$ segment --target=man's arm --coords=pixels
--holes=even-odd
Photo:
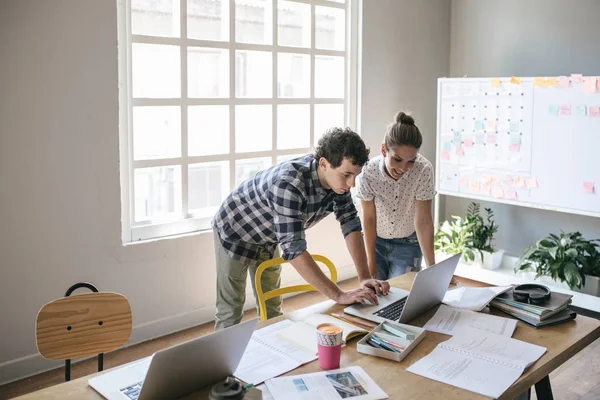
[[[364,235],[367,257],[367,261],[370,274],[373,279],[376,275],[376,253],[375,249],[376,237],[376,209],[374,201],[369,201],[361,200],[362,216]]]
[[[435,264],[435,256],[433,243],[434,239],[434,231],[433,220],[431,211],[432,201],[430,200],[416,200],[415,209],[415,218],[414,223],[421,250],[424,256],[427,267]]]

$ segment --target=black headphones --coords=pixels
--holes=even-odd
[[[537,284],[523,284],[516,286],[513,290],[513,295],[514,299],[518,301],[523,302],[534,304],[543,304],[551,298],[551,292],[549,288],[543,285]]]

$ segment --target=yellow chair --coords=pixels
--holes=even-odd
[[[52,360],[65,360],[65,380],[70,381],[71,358],[80,358],[98,354],[98,370],[103,371],[103,353],[116,349],[127,342],[132,332],[132,316],[130,304],[126,298],[120,294],[107,292],[98,292],[95,286],[88,283],[78,283],[67,290],[65,297],[52,301],[41,308],[36,319],[36,344],[40,353],[44,358]],[[76,288],[85,287],[93,291],[93,293],[70,295]]]
[[[263,321],[267,319],[266,306],[266,301],[270,299],[290,293],[305,291],[315,291],[316,289],[310,284],[297,285],[276,289],[263,293],[262,287],[260,283],[262,274],[267,268],[289,262],[280,257],[279,257],[262,262],[257,268],[255,275],[256,292],[259,305],[260,321]],[[323,264],[330,270],[330,279],[335,283],[337,283],[337,270],[331,261],[327,258],[325,256],[312,254],[312,256],[315,261]]]

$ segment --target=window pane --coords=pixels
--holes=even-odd
[[[187,0],[187,34],[189,38],[205,40],[225,41],[229,41],[229,0]]]
[[[315,46],[320,49],[339,50],[345,50],[345,10],[329,7],[315,6]]]
[[[310,97],[310,56],[298,54],[280,53],[278,55],[278,96],[282,98],[305,98]]]
[[[304,154],[293,154],[291,155],[282,155],[277,157],[277,163],[278,163],[296,158],[306,155]]]
[[[236,74],[235,78],[236,84],[236,97],[241,98],[267,98],[272,97],[272,52],[236,50]]]
[[[191,98],[218,98],[229,97],[229,50],[223,49],[188,47],[188,96]]]
[[[317,55],[315,58],[315,97],[322,98],[343,98],[345,90],[344,84],[345,80],[344,57],[326,56],[321,56]]]
[[[181,170],[181,166],[167,166],[165,167],[158,167],[135,169],[134,174],[135,208],[135,221],[157,221],[171,219],[180,219],[182,210],[182,197]]]
[[[190,164],[188,168],[188,191],[189,195],[188,206],[189,212],[196,217],[212,217],[229,192],[229,162],[224,161],[218,162],[210,162],[206,163]]]
[[[344,104],[318,104],[314,106],[314,145],[316,146],[320,137],[330,128],[337,127],[345,127],[344,116]]]
[[[188,154],[191,156],[196,156],[220,154],[225,154],[229,153],[229,138],[230,134],[229,119],[229,106],[225,105],[223,106],[190,106],[188,109]]]
[[[309,105],[279,105],[277,111],[277,149],[306,148],[310,146],[310,110]]]
[[[235,181],[235,185],[237,186],[247,179],[253,176],[258,172],[267,168],[271,166],[271,157],[266,157],[264,158],[259,158],[236,160],[235,165],[236,172],[235,173],[236,178]]]
[[[159,1],[137,0],[131,0],[131,29],[133,34],[168,37],[180,37],[180,19],[179,0],[163,0]]]
[[[265,151],[272,149],[272,105],[248,105],[246,106],[236,106],[235,111],[235,152],[241,152]]]
[[[148,107],[133,107],[133,118],[132,124],[133,130],[133,151],[135,160],[179,157],[181,154],[181,118],[180,107],[176,106],[152,106]]]
[[[235,38],[237,42],[259,44],[272,44],[272,0],[236,0],[235,19]]]
[[[180,50],[178,46],[132,43],[132,62],[133,98],[175,98],[180,97]]]
[[[282,46],[310,47],[311,43],[311,8],[309,4],[305,4],[279,0],[278,3],[278,44]]]

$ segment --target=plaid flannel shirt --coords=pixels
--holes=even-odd
[[[305,230],[313,226],[333,211],[339,223],[344,237],[355,231],[361,232],[361,225],[350,192],[340,195],[331,190],[326,190],[321,186],[317,173],[317,162],[312,154],[283,162],[260,172],[244,182],[229,195],[218,210],[212,222],[212,226],[217,232],[224,248],[231,257],[248,264],[257,262],[262,248],[272,254],[279,243],[282,257],[286,260],[294,259],[306,250]]]

